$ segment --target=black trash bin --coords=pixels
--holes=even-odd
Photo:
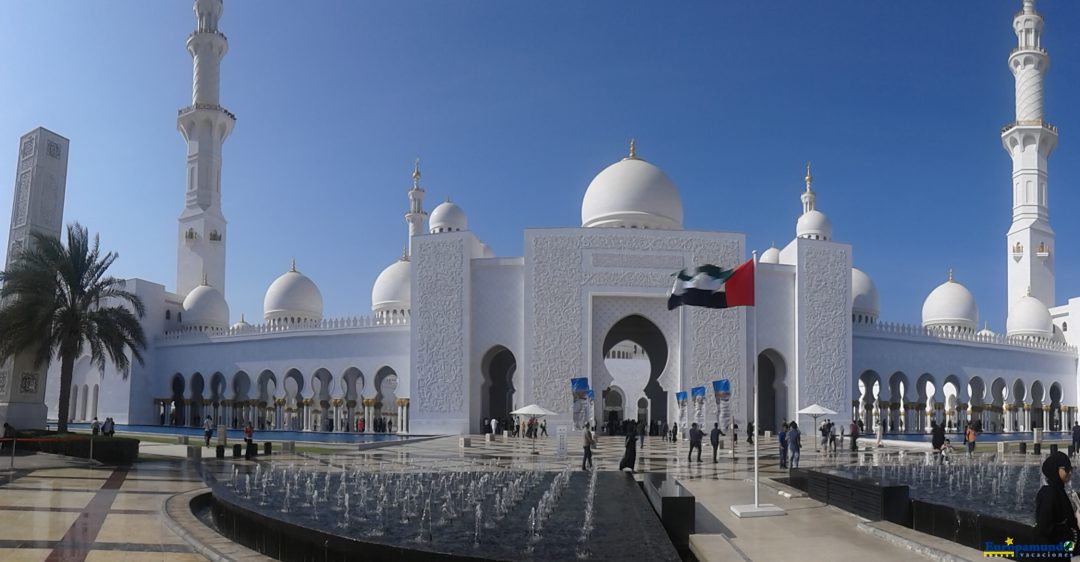
[[[272,443],[270,442],[265,442],[264,445],[264,454],[267,455],[271,455],[272,451]]]
[[[1019,453],[1022,454],[1027,454],[1027,443],[1022,441],[1019,444]]]
[[[1033,454],[1036,455],[1041,455],[1041,444],[1039,443],[1034,443],[1033,446]]]
[[[216,458],[219,459],[224,459],[225,457],[225,446],[223,445],[217,445],[216,448]]]
[[[233,454],[233,458],[240,458],[242,455],[242,445],[237,443],[233,445]]]
[[[258,454],[257,445],[250,441],[247,445],[245,453],[245,460],[252,460],[253,457],[257,457]]]
[[[1056,444],[1050,444],[1050,454],[1056,453],[1058,450],[1058,445]]]

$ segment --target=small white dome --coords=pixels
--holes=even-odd
[[[197,287],[187,294],[183,302],[183,307],[186,314],[184,327],[188,327],[219,330],[223,330],[228,327],[229,317],[229,308],[223,295],[214,287],[204,284]]]
[[[231,326],[232,330],[237,331],[243,331],[252,328],[251,324],[247,323],[242,313],[240,321],[236,322]]]
[[[679,192],[675,185],[658,167],[635,157],[628,157],[607,167],[592,180],[583,199],[581,214],[583,227],[612,227],[681,230],[683,226],[683,209]]]
[[[453,232],[467,230],[467,218],[462,208],[448,199],[434,208],[430,216],[429,221],[429,232],[432,234],[444,232]]]
[[[1039,337],[1046,338],[1053,335],[1053,323],[1047,307],[1038,299],[1027,294],[1018,300],[1009,309],[1007,321],[1007,335],[1011,337],[1015,336],[1022,337]]]
[[[968,289],[961,284],[954,281],[950,271],[949,280],[935,288],[925,299],[922,310],[922,322],[924,327],[957,328],[974,332],[977,327],[979,315],[975,299]]]
[[[821,240],[831,240],[831,224],[825,214],[815,209],[813,209],[801,215],[797,221],[796,230],[796,236],[799,238],[807,238]]]
[[[780,264],[780,251],[775,246],[771,246],[762,253],[759,259],[759,263],[776,264]]]
[[[880,302],[878,290],[869,276],[857,268],[852,268],[851,272],[852,282],[851,288],[852,292],[852,313],[855,315],[861,315],[868,316],[875,319],[879,316],[880,310]]]
[[[278,277],[266,291],[264,299],[264,318],[268,321],[321,321],[323,312],[323,302],[321,293],[315,284],[307,277],[296,271],[294,262],[291,270]]]
[[[411,292],[411,263],[403,257],[383,270],[377,278],[372,288],[372,310],[377,313],[384,310],[406,310],[410,308]]]
[[[988,323],[984,322],[984,327],[978,331],[976,335],[985,337],[989,337],[996,336],[996,333],[988,328]]]

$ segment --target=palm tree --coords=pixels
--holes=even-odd
[[[92,360],[104,372],[107,359],[126,375],[130,366],[128,351],[142,365],[144,361],[141,351],[146,348],[146,340],[139,321],[146,309],[138,296],[126,290],[124,280],[105,275],[118,256],[114,252],[100,254],[98,235],[91,240],[86,229],[77,222],[67,227],[67,247],[56,237],[33,232],[31,242],[0,275],[0,358],[9,359],[20,353],[33,353],[36,367],[47,364],[53,356],[59,358],[61,365],[59,408],[59,432],[67,432],[71,381],[75,361],[88,349]]]

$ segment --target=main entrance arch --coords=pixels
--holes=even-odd
[[[773,349],[766,349],[758,355],[758,417],[760,426],[757,431],[770,431],[775,435],[783,420],[792,419],[787,410],[786,365],[781,355]]]
[[[481,417],[485,419],[496,418],[501,420],[510,418],[509,412],[513,409],[513,397],[515,390],[513,383],[513,377],[517,366],[515,357],[509,349],[501,345],[495,345],[484,356],[481,363],[481,369],[483,377],[481,392]]]
[[[653,322],[638,314],[634,314],[625,317],[614,324],[605,336],[601,352],[605,359],[611,358],[613,349],[617,354],[626,353],[624,342],[629,342],[637,347],[641,354],[648,357],[649,372],[643,388],[621,388],[627,395],[623,397],[622,405],[627,404],[626,398],[642,391],[648,402],[649,422],[667,419],[667,393],[659,383],[659,378],[663,373],[668,360],[669,349],[667,341],[662,332]],[[636,400],[629,403],[635,404]]]

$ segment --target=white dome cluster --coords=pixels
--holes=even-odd
[[[924,327],[936,330],[947,331],[976,332],[979,319],[978,308],[974,297],[966,287],[954,281],[950,270],[947,281],[936,288],[926,297],[922,310],[922,323]]]
[[[678,230],[683,229],[683,209],[679,192],[671,180],[657,167],[636,157],[634,143],[631,142],[631,155],[605,168],[590,183],[583,199],[581,211],[582,227],[638,228],[649,229]]]
[[[185,298],[182,305],[186,315],[184,325],[185,329],[192,329],[202,331],[220,331],[228,328],[229,318],[229,307],[223,295],[215,288],[207,284],[204,278],[203,284],[192,290]]]
[[[270,324],[304,324],[322,321],[323,303],[321,293],[313,281],[296,270],[294,261],[290,270],[279,277],[273,282],[265,293],[264,302],[264,319]]]
[[[411,264],[406,255],[383,270],[377,278],[372,288],[372,311],[377,319],[381,320],[407,317],[410,311],[411,291]]]
[[[875,285],[869,276],[857,268],[852,268],[851,272],[852,310],[853,320],[857,323],[876,323],[880,314],[880,297]]]

